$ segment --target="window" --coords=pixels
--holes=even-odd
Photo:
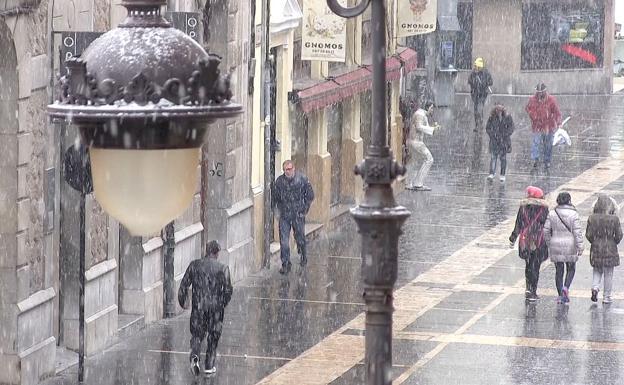
[[[472,67],[472,44],[473,22],[473,4],[466,2],[459,2],[457,8],[458,21],[461,29],[456,36],[456,40],[454,49],[455,53],[455,67],[458,69],[470,70]]]
[[[604,4],[600,1],[566,1],[554,3],[528,3],[523,5],[522,16],[522,58],[521,69],[527,70],[601,68],[603,64]]]

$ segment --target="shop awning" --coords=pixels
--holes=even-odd
[[[328,79],[307,88],[293,91],[292,96],[293,101],[299,104],[303,112],[306,113],[323,108],[346,99],[370,89],[372,82],[372,66],[364,66],[334,78]],[[408,73],[414,70],[417,66],[417,53],[408,47],[398,54],[389,57],[386,61],[386,81],[394,81],[399,79],[401,75],[401,70],[403,67],[403,73]]]

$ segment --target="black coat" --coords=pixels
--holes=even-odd
[[[613,267],[620,265],[620,260],[618,250],[618,245],[622,239],[623,235],[619,218],[615,215],[611,215],[604,213],[596,213],[589,216],[586,231],[586,237],[591,244],[590,255],[590,263],[592,267]]]
[[[547,204],[543,199],[527,198],[522,201],[519,209],[517,215],[514,229],[509,238],[510,242],[514,243],[523,234],[529,241],[529,246],[525,248],[519,244],[519,254],[520,258],[526,259],[532,252],[537,254],[542,262],[548,258],[548,248],[544,239],[543,230],[549,211]]]
[[[288,178],[284,175],[280,175],[277,179],[274,185],[273,198],[273,205],[277,207],[282,217],[294,218],[304,216],[307,214],[314,199],[314,192],[311,184],[305,176],[296,172],[293,178]]]
[[[192,286],[192,318],[196,313],[201,314],[208,312],[220,313],[220,320],[223,321],[223,312],[230,300],[232,295],[233,289],[230,276],[229,268],[212,257],[204,257],[200,259],[192,261],[188,267],[181,282],[178,294],[178,299],[180,306],[184,307],[188,293],[189,286]]]
[[[487,69],[483,69],[479,71],[473,70],[469,77],[468,83],[471,89],[471,94],[473,101],[476,99],[481,100],[485,100],[489,92],[489,87],[493,86],[493,81],[491,75]]]
[[[514,124],[511,115],[505,113],[500,116],[497,114],[492,114],[488,119],[486,126],[486,132],[488,135],[490,140],[489,147],[491,153],[498,154],[511,152],[511,136],[514,130]]]

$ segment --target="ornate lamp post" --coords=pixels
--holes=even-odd
[[[401,233],[401,226],[411,213],[405,208],[396,204],[391,184],[396,177],[405,173],[405,167],[396,162],[387,143],[386,96],[386,5],[384,0],[362,0],[356,6],[344,8],[335,0],[327,0],[327,4],[334,13],[346,18],[355,17],[363,13],[370,4],[372,8],[371,18],[373,54],[372,118],[371,141],[365,160],[354,168],[357,175],[361,175],[366,183],[365,196],[360,205],[352,209],[351,213],[356,221],[362,237],[362,275],[364,286],[364,298],[366,305],[366,326],[365,349],[366,385],[391,385],[393,288],[397,278],[398,260],[398,237]]]
[[[56,103],[48,106],[48,113],[55,118],[61,118],[78,126],[82,142],[88,146],[92,165],[94,191],[97,200],[108,213],[120,221],[134,235],[154,234],[183,212],[191,201],[196,189],[196,170],[200,156],[199,149],[204,142],[208,123],[242,113],[242,106],[230,102],[231,94],[228,76],[222,76],[219,71],[220,57],[207,52],[189,36],[173,28],[161,15],[160,7],[166,4],[166,0],[123,0],[122,5],[128,9],[128,17],[119,27],[102,35],[86,49],[81,57],[66,61],[67,73],[61,80],[61,91]]]
[[[121,4],[129,10],[126,20],[115,29],[103,34],[86,49],[81,58],[74,58],[66,61],[67,73],[60,80],[61,91],[55,103],[48,106],[49,116],[78,126],[82,145],[89,147],[94,193],[101,206],[135,235],[155,234],[187,208],[196,190],[200,148],[205,140],[208,124],[218,119],[229,118],[242,113],[242,107],[231,102],[229,76],[222,76],[219,71],[220,57],[207,52],[191,38],[172,27],[161,15],[161,8],[167,0],[123,0]],[[79,382],[84,378],[84,226],[81,222],[79,318]],[[84,213],[84,189],[80,212]]]

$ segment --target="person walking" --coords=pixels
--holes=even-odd
[[[218,255],[221,249],[218,241],[214,240],[207,244],[205,257],[192,261],[186,270],[180,285],[178,293],[178,301],[181,307],[186,308],[188,289],[192,285],[192,307],[190,321],[190,331],[192,336],[190,341],[191,351],[190,355],[191,371],[197,376],[200,372],[200,352],[202,343],[205,337],[207,342],[204,374],[215,374],[216,349],[221,335],[225,309],[231,299],[233,289],[228,266],[217,261]]]
[[[294,163],[290,160],[283,161],[283,174],[276,179],[274,187],[273,200],[273,205],[277,207],[279,212],[279,223],[280,255],[282,266],[279,270],[281,274],[286,274],[291,270],[290,253],[290,231],[293,230],[294,235],[300,257],[300,263],[303,268],[307,263],[306,243],[305,230],[305,218],[314,199],[314,192],[312,186],[307,177],[296,171]]]
[[[506,158],[507,153],[510,153],[512,148],[511,143],[511,136],[514,130],[514,123],[512,117],[506,110],[502,103],[497,103],[489,116],[486,126],[486,132],[489,137],[489,148],[491,156],[490,166],[488,180],[492,181],[495,177],[497,162],[500,158],[500,181],[505,183],[506,167],[507,163]]]
[[[561,115],[558,103],[555,97],[549,94],[545,83],[539,83],[536,87],[534,95],[530,97],[525,109],[528,114],[531,121],[533,137],[532,136],[531,158],[534,162],[533,166],[535,169],[539,166],[540,154],[546,170],[550,168],[552,153],[554,133],[561,123]]]
[[[583,252],[583,238],[579,215],[576,209],[572,204],[569,192],[560,192],[556,198],[557,206],[549,214],[544,226],[544,236],[549,249],[549,254],[550,260],[556,265],[555,282],[558,294],[558,303],[570,303],[569,290],[575,274],[576,263],[579,257]],[[565,271],[565,281],[564,278],[564,269]]]
[[[468,82],[470,88],[471,98],[473,103],[475,124],[474,132],[476,132],[482,128],[483,122],[483,110],[488,94],[491,93],[491,87],[493,84],[493,80],[491,75],[485,67],[485,62],[483,58],[479,57],[474,60],[473,69],[469,77]]]
[[[431,191],[430,187],[424,185],[424,181],[434,161],[432,154],[424,143],[424,134],[431,135],[439,127],[437,124],[430,126],[428,121],[428,117],[433,111],[434,105],[432,101],[427,101],[422,108],[418,108],[410,120],[410,126],[408,144],[410,152],[409,155],[409,162],[407,166],[408,173],[406,179],[406,189],[416,191]],[[415,154],[419,154],[425,159],[417,172]]]
[[[526,286],[525,297],[527,301],[534,302],[538,300],[537,289],[541,264],[548,258],[548,250],[544,241],[543,227],[548,215],[548,206],[544,198],[544,193],[540,188],[532,186],[528,186],[526,190],[526,198],[522,200],[517,214],[514,228],[509,238],[511,249],[518,239],[518,245],[519,257],[525,260],[525,282]]]
[[[594,206],[593,212],[588,219],[586,231],[586,238],[591,243],[590,254],[590,263],[593,268],[593,279],[591,293],[591,302],[597,302],[600,286],[604,277],[603,303],[608,304],[612,302],[612,282],[614,267],[619,266],[620,262],[618,247],[623,235],[620,222],[618,216],[614,215],[613,202],[609,196],[601,194]]]

